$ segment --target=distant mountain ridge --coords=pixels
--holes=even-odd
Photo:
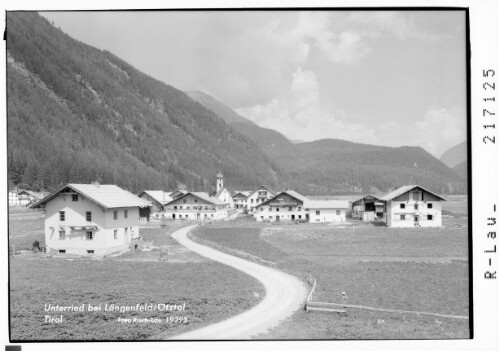
[[[442,192],[462,191],[465,187],[455,172],[426,151],[420,147],[390,147],[362,144],[336,139],[326,139],[309,142],[292,142],[279,132],[261,127],[241,116],[221,102],[205,93],[199,92],[188,92],[188,95],[216,113],[238,131],[254,141],[263,151],[282,171],[290,176],[289,181],[295,188],[311,194],[316,194],[332,192],[355,192],[373,188],[385,190],[406,184],[422,184]]]
[[[447,150],[440,158],[440,162],[441,161],[449,167],[452,168],[463,162],[467,160],[467,144],[465,140]]]
[[[406,184],[416,183],[442,193],[461,191],[464,187],[457,174],[421,148],[391,148],[330,139],[295,144],[278,132],[258,126],[207,94],[197,92],[186,94],[141,72],[111,53],[97,49],[73,39],[34,12],[8,12],[7,17],[7,88],[8,176],[9,184],[35,190],[52,190],[67,182],[88,183],[94,180],[118,185],[134,192],[150,189],[172,190],[180,186],[199,191],[213,191],[216,173],[224,173],[226,187],[248,191],[264,183],[276,191],[291,188],[308,195],[326,195],[339,193],[364,192],[374,188],[384,191]]]

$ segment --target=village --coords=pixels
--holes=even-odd
[[[196,222],[221,221],[239,216],[248,216],[258,222],[331,223],[344,223],[351,221],[374,222],[388,227],[413,228],[442,226],[442,202],[444,198],[418,185],[403,186],[382,196],[367,195],[351,203],[343,199],[319,199],[302,195],[292,190],[287,190],[276,193],[263,184],[252,191],[234,191],[225,187],[223,174],[219,172],[216,177],[216,193],[211,193],[182,190],[171,191],[155,190],[145,190],[139,194],[135,195],[115,185],[107,185],[96,182],[89,184],[68,184],[50,194],[23,190],[9,192],[9,206],[25,206],[31,209],[43,209],[45,219],[45,251],[62,254],[67,253],[86,255],[106,255],[119,252],[125,252],[136,246],[140,238],[140,224],[152,221],[192,221]]]

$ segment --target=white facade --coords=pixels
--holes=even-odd
[[[269,189],[264,186],[260,186],[257,190],[253,191],[250,195],[249,194],[246,200],[246,207],[249,213],[250,212],[254,212],[255,207],[264,202],[274,197],[275,193]]]
[[[316,208],[312,209],[305,209],[308,211],[310,219],[309,220],[310,223],[322,223],[329,222],[340,223],[346,221],[346,210],[338,208],[339,209],[323,208]]]
[[[234,201],[230,193],[226,188],[221,188],[223,189],[219,190],[215,196],[218,199],[228,205],[229,210],[230,209],[234,208]]]
[[[442,227],[442,209],[441,202],[446,200],[441,197],[417,185],[410,185],[404,186],[380,198],[380,200],[385,202],[385,212],[384,221],[388,227],[394,227],[411,228],[418,227]]]
[[[228,218],[228,209],[229,205],[215,198],[211,197],[203,193],[188,193],[182,196],[181,196],[165,205],[165,209],[162,214],[162,218],[174,220],[194,220],[198,221],[211,220],[218,220]]]
[[[139,237],[139,207],[105,209],[84,196],[79,195],[74,199],[72,194],[60,194],[45,205],[45,239],[48,250],[64,253],[105,255],[110,253],[128,250],[131,243]]]
[[[9,206],[20,206],[20,204],[17,192],[11,191],[9,191],[8,194],[8,202]]]
[[[411,227],[442,227],[441,201],[413,201],[389,201],[386,206],[386,225],[392,227],[402,227],[406,228]]]

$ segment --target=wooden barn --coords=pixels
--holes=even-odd
[[[384,202],[380,201],[380,198],[373,195],[368,195],[357,200],[352,203],[352,218],[364,221],[368,221],[381,220],[384,218]]]

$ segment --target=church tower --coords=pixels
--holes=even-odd
[[[223,174],[219,172],[217,175],[217,181],[216,188],[217,192],[224,188],[223,183]]]

